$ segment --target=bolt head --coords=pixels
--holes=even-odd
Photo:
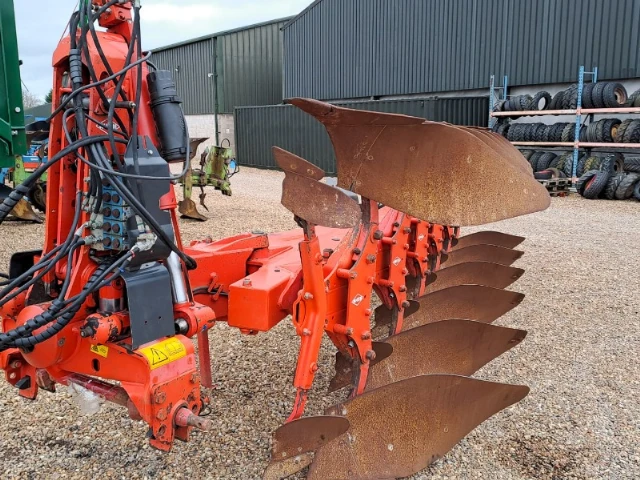
[[[370,350],[366,352],[366,358],[371,361],[375,359],[376,358],[376,354],[375,351],[371,350]]]
[[[312,294],[308,292],[304,294],[303,298],[306,300],[312,300],[314,298],[313,294]]]
[[[376,240],[380,240],[382,239],[384,234],[383,233],[381,230],[376,230],[378,231],[374,232],[373,237]]]

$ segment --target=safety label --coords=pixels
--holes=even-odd
[[[140,349],[139,352],[145,356],[148,360],[152,370],[160,367],[177,360],[186,356],[186,348],[177,338],[171,338],[155,344],[151,346]]]
[[[99,345],[91,345],[90,350],[92,352],[96,354],[105,358],[107,358],[109,350],[109,348],[105,346]]]

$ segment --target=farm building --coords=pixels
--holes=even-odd
[[[274,166],[269,150],[273,144],[292,150],[332,173],[334,162],[328,138],[322,129],[299,112],[281,104],[286,97],[308,97],[375,110],[423,116],[429,119],[469,125],[488,125],[490,76],[495,75],[499,86],[506,75],[510,94],[534,93],[542,89],[554,94],[577,81],[580,66],[597,67],[599,80],[622,80],[630,91],[640,87],[640,52],[635,48],[640,38],[640,26],[633,20],[640,15],[640,2],[625,0],[612,4],[604,0],[532,0],[528,2],[464,0],[316,0],[296,17],[222,33],[156,50],[153,55],[160,67],[173,69],[194,136],[209,136],[217,111],[219,139],[231,138],[241,164],[270,168]]]

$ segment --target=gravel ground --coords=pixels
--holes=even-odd
[[[492,418],[472,433],[442,460],[414,478],[558,479],[573,478],[640,479],[640,371],[637,356],[640,345],[640,262],[637,250],[640,227],[639,204],[631,202],[589,201],[575,197],[554,200],[548,212],[498,223],[490,228],[528,237],[522,247],[527,253],[516,265],[527,269],[526,275],[512,288],[528,295],[523,304],[497,322],[502,325],[527,329],[530,334],[520,346],[491,363],[477,374],[481,378],[530,385],[531,393],[523,402]],[[44,392],[35,403],[20,399],[7,383],[0,383],[0,407],[5,421],[0,426],[1,478],[258,478],[268,459],[270,435],[288,415],[294,393],[291,383],[298,343],[291,323],[285,321],[268,334],[248,338],[220,324],[211,333],[213,373],[217,387],[211,392],[211,414],[217,428],[208,434],[195,432],[190,443],[177,443],[169,455],[151,449],[145,440],[146,426],[130,420],[124,410],[105,403],[97,414],[83,415],[75,399],[64,390],[54,394]],[[210,235],[215,239],[253,229],[276,231],[294,227],[290,214],[279,203],[281,173],[245,169],[233,179],[234,197],[228,199],[211,190],[207,198],[209,223],[182,223],[186,241]],[[1,228],[0,265],[6,265],[12,252],[41,246],[43,227],[6,222]],[[332,369],[332,347],[325,343],[314,395],[310,396],[309,413],[319,413],[336,398],[324,394]]]

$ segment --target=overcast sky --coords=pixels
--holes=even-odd
[[[146,50],[208,34],[283,17],[295,15],[305,8],[313,0],[143,0],[141,9],[143,48]],[[52,80],[51,56],[76,5],[78,0],[14,0],[16,15],[20,57],[23,62],[21,69],[22,80],[30,91],[40,97],[44,97],[50,89]]]

